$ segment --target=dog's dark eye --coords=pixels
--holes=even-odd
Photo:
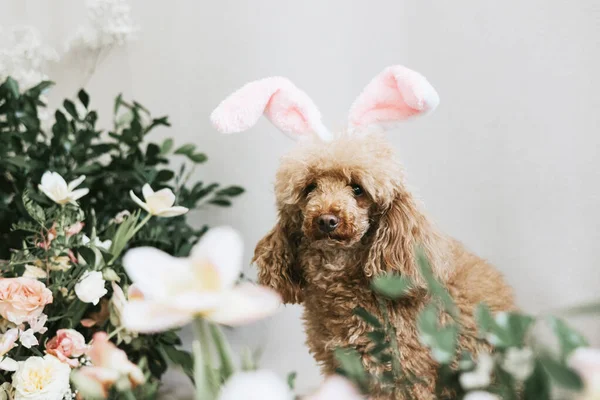
[[[314,183],[310,183],[312,184],[307,185],[304,191],[305,195],[307,195],[316,189],[317,185]]]
[[[355,184],[352,184],[351,187],[353,192],[355,196],[359,196],[363,194],[364,192],[363,188],[359,185]]]

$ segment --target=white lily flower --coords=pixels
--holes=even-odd
[[[75,190],[85,179],[85,174],[67,184],[63,177],[59,174],[55,172],[47,171],[42,176],[41,182],[38,186],[39,190],[56,203],[63,205],[69,203],[76,205],[77,200],[90,192],[88,188]]]
[[[143,300],[130,300],[123,309],[123,324],[129,330],[143,333],[148,332],[156,332],[181,326],[190,322],[196,317],[201,317],[216,323],[235,326],[253,321],[273,314],[281,303],[280,296],[271,289],[247,283],[235,285],[241,271],[243,248],[241,237],[234,229],[220,226],[209,231],[192,250],[190,258],[175,258],[157,249],[149,247],[134,248],[126,254],[123,262],[126,270],[132,280],[144,296]]]
[[[152,215],[162,217],[175,217],[187,213],[190,209],[180,206],[172,206],[175,202],[175,196],[171,189],[165,188],[155,192],[153,190],[149,184],[145,184],[142,189],[142,192],[145,202],[138,198],[133,191],[130,191],[131,198],[143,209]]]
[[[78,298],[83,302],[97,305],[100,299],[108,292],[105,286],[105,281],[102,276],[102,273],[98,271],[86,271],[75,286],[74,290]]]

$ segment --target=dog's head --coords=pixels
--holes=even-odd
[[[289,219],[286,223],[309,242],[317,242],[322,246],[347,247],[359,243],[371,226],[390,205],[402,190],[402,172],[399,164],[394,160],[391,146],[380,135],[367,137],[342,137],[326,143],[314,142],[302,144],[282,159],[275,183],[277,202],[281,215]]]
[[[439,99],[436,92],[423,76],[402,66],[387,67],[367,85],[350,109],[347,130],[332,135],[322,124],[319,111],[307,95],[285,78],[275,77],[249,83],[223,101],[211,116],[212,124],[223,133],[239,132],[253,126],[263,113],[283,132],[302,142],[282,160],[275,184],[280,220],[269,234],[260,241],[255,251],[255,260],[259,267],[259,281],[279,291],[286,302],[301,302],[302,273],[297,262],[297,251],[301,242],[322,246],[345,248],[358,244],[372,231],[372,253],[365,268],[367,276],[381,272],[383,264],[402,260],[393,260],[394,256],[385,254],[385,246],[414,246],[410,239],[394,244],[403,236],[402,230],[414,229],[404,215],[412,202],[400,202],[405,194],[401,167],[394,158],[392,148],[383,137],[381,128],[388,127],[413,116],[430,112],[437,106]]]

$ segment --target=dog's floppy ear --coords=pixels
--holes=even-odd
[[[411,278],[417,287],[425,288],[425,282],[419,270],[416,257],[416,249],[422,247],[432,266],[434,274],[443,281],[447,279],[447,271],[439,256],[441,249],[436,247],[444,243],[427,218],[418,209],[411,195],[407,192],[397,194],[392,203],[384,207],[380,212],[372,234],[371,245],[365,265],[365,275],[370,278],[387,273],[396,273]]]
[[[282,296],[284,303],[301,303],[303,299],[302,292],[303,278],[297,262],[297,251],[301,236],[299,225],[288,215],[284,212],[280,212],[279,221],[271,231],[263,238],[259,242],[256,247],[253,262],[258,266],[258,279],[260,284],[273,288]]]
[[[413,116],[427,113],[435,109],[439,103],[439,96],[427,79],[417,72],[400,65],[394,65],[386,68],[367,85],[351,106],[349,113],[349,128],[358,129],[373,125],[380,125],[386,128],[392,127],[396,124]]]
[[[319,110],[307,94],[298,88],[285,77],[270,77],[248,83],[221,102],[211,115],[211,121],[215,128],[222,133],[232,133],[244,131],[255,125],[263,113],[278,129],[295,139],[315,135],[324,140],[331,140],[331,134],[322,124]]]

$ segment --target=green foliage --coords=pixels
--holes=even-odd
[[[177,197],[177,204],[193,210],[205,205],[227,206],[245,190],[238,186],[223,187],[217,183],[192,182],[191,178],[198,164],[206,162],[207,156],[190,143],[176,148],[173,139],[165,139],[160,145],[148,140],[148,135],[158,129],[171,126],[167,117],[153,118],[147,109],[137,102],[127,102],[120,95],[115,99],[112,130],[104,131],[97,126],[98,114],[91,107],[90,96],[82,89],[75,99],[66,99],[51,121],[40,121],[40,110],[45,105],[40,95],[53,84],[46,81],[24,92],[20,91],[17,82],[9,77],[0,87],[0,267],[3,277],[22,276],[26,266],[37,266],[49,273],[43,282],[53,293],[53,302],[45,307],[44,313],[48,315],[47,332],[38,336],[41,351],[46,341],[53,337],[58,329],[75,328],[89,341],[95,331],[102,330],[114,336],[114,341],[150,377],[147,383],[134,389],[130,394],[139,399],[155,398],[160,377],[170,364],[177,364],[191,377],[193,373],[193,360],[191,354],[180,349],[181,342],[175,330],[151,335],[135,334],[124,331],[112,309],[92,327],[83,327],[80,320],[102,314],[113,291],[107,283],[109,292],[97,306],[81,302],[74,293],[75,285],[83,274],[92,270],[101,271],[105,280],[118,282],[125,292],[130,283],[121,263],[121,257],[127,249],[144,245],[157,247],[175,256],[185,256],[206,230],[206,226],[194,227],[188,223],[186,215],[172,218],[149,218],[129,196],[131,189],[138,194],[147,182],[155,191],[165,188],[172,190]],[[38,185],[45,171],[57,171],[68,183],[81,175],[87,175],[81,187],[89,188],[89,193],[73,204],[58,205],[39,191]],[[21,346],[7,355],[19,361],[38,353],[38,348],[25,349]],[[226,345],[222,341],[217,353],[224,362],[230,359]],[[67,271],[54,270],[50,267],[61,260],[69,266]],[[84,223],[83,231],[71,234],[67,233],[70,227],[79,223]],[[95,244],[96,239],[113,241],[108,250]],[[234,371],[232,365],[225,365],[222,372],[226,377]],[[174,170],[170,163],[172,157],[182,165]],[[130,213],[115,219],[124,209]],[[2,372],[3,380],[10,380],[9,374]],[[118,398],[119,394],[111,392],[111,398]],[[83,241],[84,233],[92,240]]]
[[[37,193],[37,186],[43,173],[48,170],[57,172],[68,181],[86,174],[85,184],[91,192],[79,201],[86,215],[95,210],[99,230],[110,229],[111,222],[122,209],[133,211],[138,208],[128,196],[130,189],[138,193],[146,182],[155,190],[166,188],[173,190],[180,205],[193,209],[203,205],[230,206],[233,198],[245,191],[239,186],[222,187],[217,183],[189,182],[197,165],[207,161],[207,156],[191,144],[181,145],[172,153],[175,144],[172,139],[166,139],[160,144],[148,141],[148,135],[157,129],[171,126],[167,117],[153,118],[147,109],[137,102],[126,102],[120,94],[114,102],[113,127],[107,133],[97,127],[98,115],[91,107],[90,96],[82,89],[75,100],[64,100],[62,109],[55,112],[53,121],[40,121],[39,110],[44,104],[40,97],[41,93],[51,86],[52,82],[44,82],[21,94],[16,82],[9,78],[0,87],[0,259],[9,258],[9,248],[18,248],[24,233],[11,231],[11,227],[24,221],[43,219],[38,209],[27,208],[32,202],[25,203],[24,195],[28,195],[43,208],[50,205],[52,201]],[[133,239],[132,246],[151,245],[175,255],[187,255],[193,245],[205,231],[206,227],[196,228],[187,223],[186,216],[170,219],[154,219]],[[184,163],[177,170],[170,167],[169,156],[184,156],[191,164]]]
[[[585,338],[571,328],[561,319],[548,317],[547,322],[552,327],[560,346],[560,354],[555,358],[542,343],[535,343],[531,331],[538,319],[520,312],[509,312],[493,313],[487,305],[480,303],[474,311],[477,327],[476,340],[493,348],[489,372],[479,365],[479,356],[458,349],[460,336],[471,335],[463,329],[460,313],[448,291],[435,276],[424,252],[419,247],[416,251],[416,259],[429,295],[429,300],[418,315],[417,326],[421,343],[431,350],[431,356],[438,364],[437,398],[447,398],[448,393],[452,393],[458,398],[462,398],[471,390],[486,390],[505,399],[550,400],[553,385],[574,391],[582,389],[581,377],[567,365],[568,356],[577,348],[588,344]],[[411,399],[408,388],[419,381],[419,377],[411,376],[401,365],[399,348],[396,342],[396,332],[388,317],[388,307],[402,307],[401,301],[415,285],[409,277],[395,274],[376,276],[370,285],[380,297],[381,306],[378,313],[368,311],[360,307],[354,308],[354,314],[370,328],[365,335],[369,342],[365,349],[346,349],[337,351],[335,355],[340,365],[340,372],[348,377],[367,392],[374,385],[394,395],[401,391],[404,398]],[[462,374],[474,372],[481,368],[479,373],[490,373],[488,387],[462,387],[460,378]],[[379,375],[369,374],[362,366],[361,358],[367,354],[386,367],[385,372]],[[595,308],[591,306],[583,310],[595,312]]]

